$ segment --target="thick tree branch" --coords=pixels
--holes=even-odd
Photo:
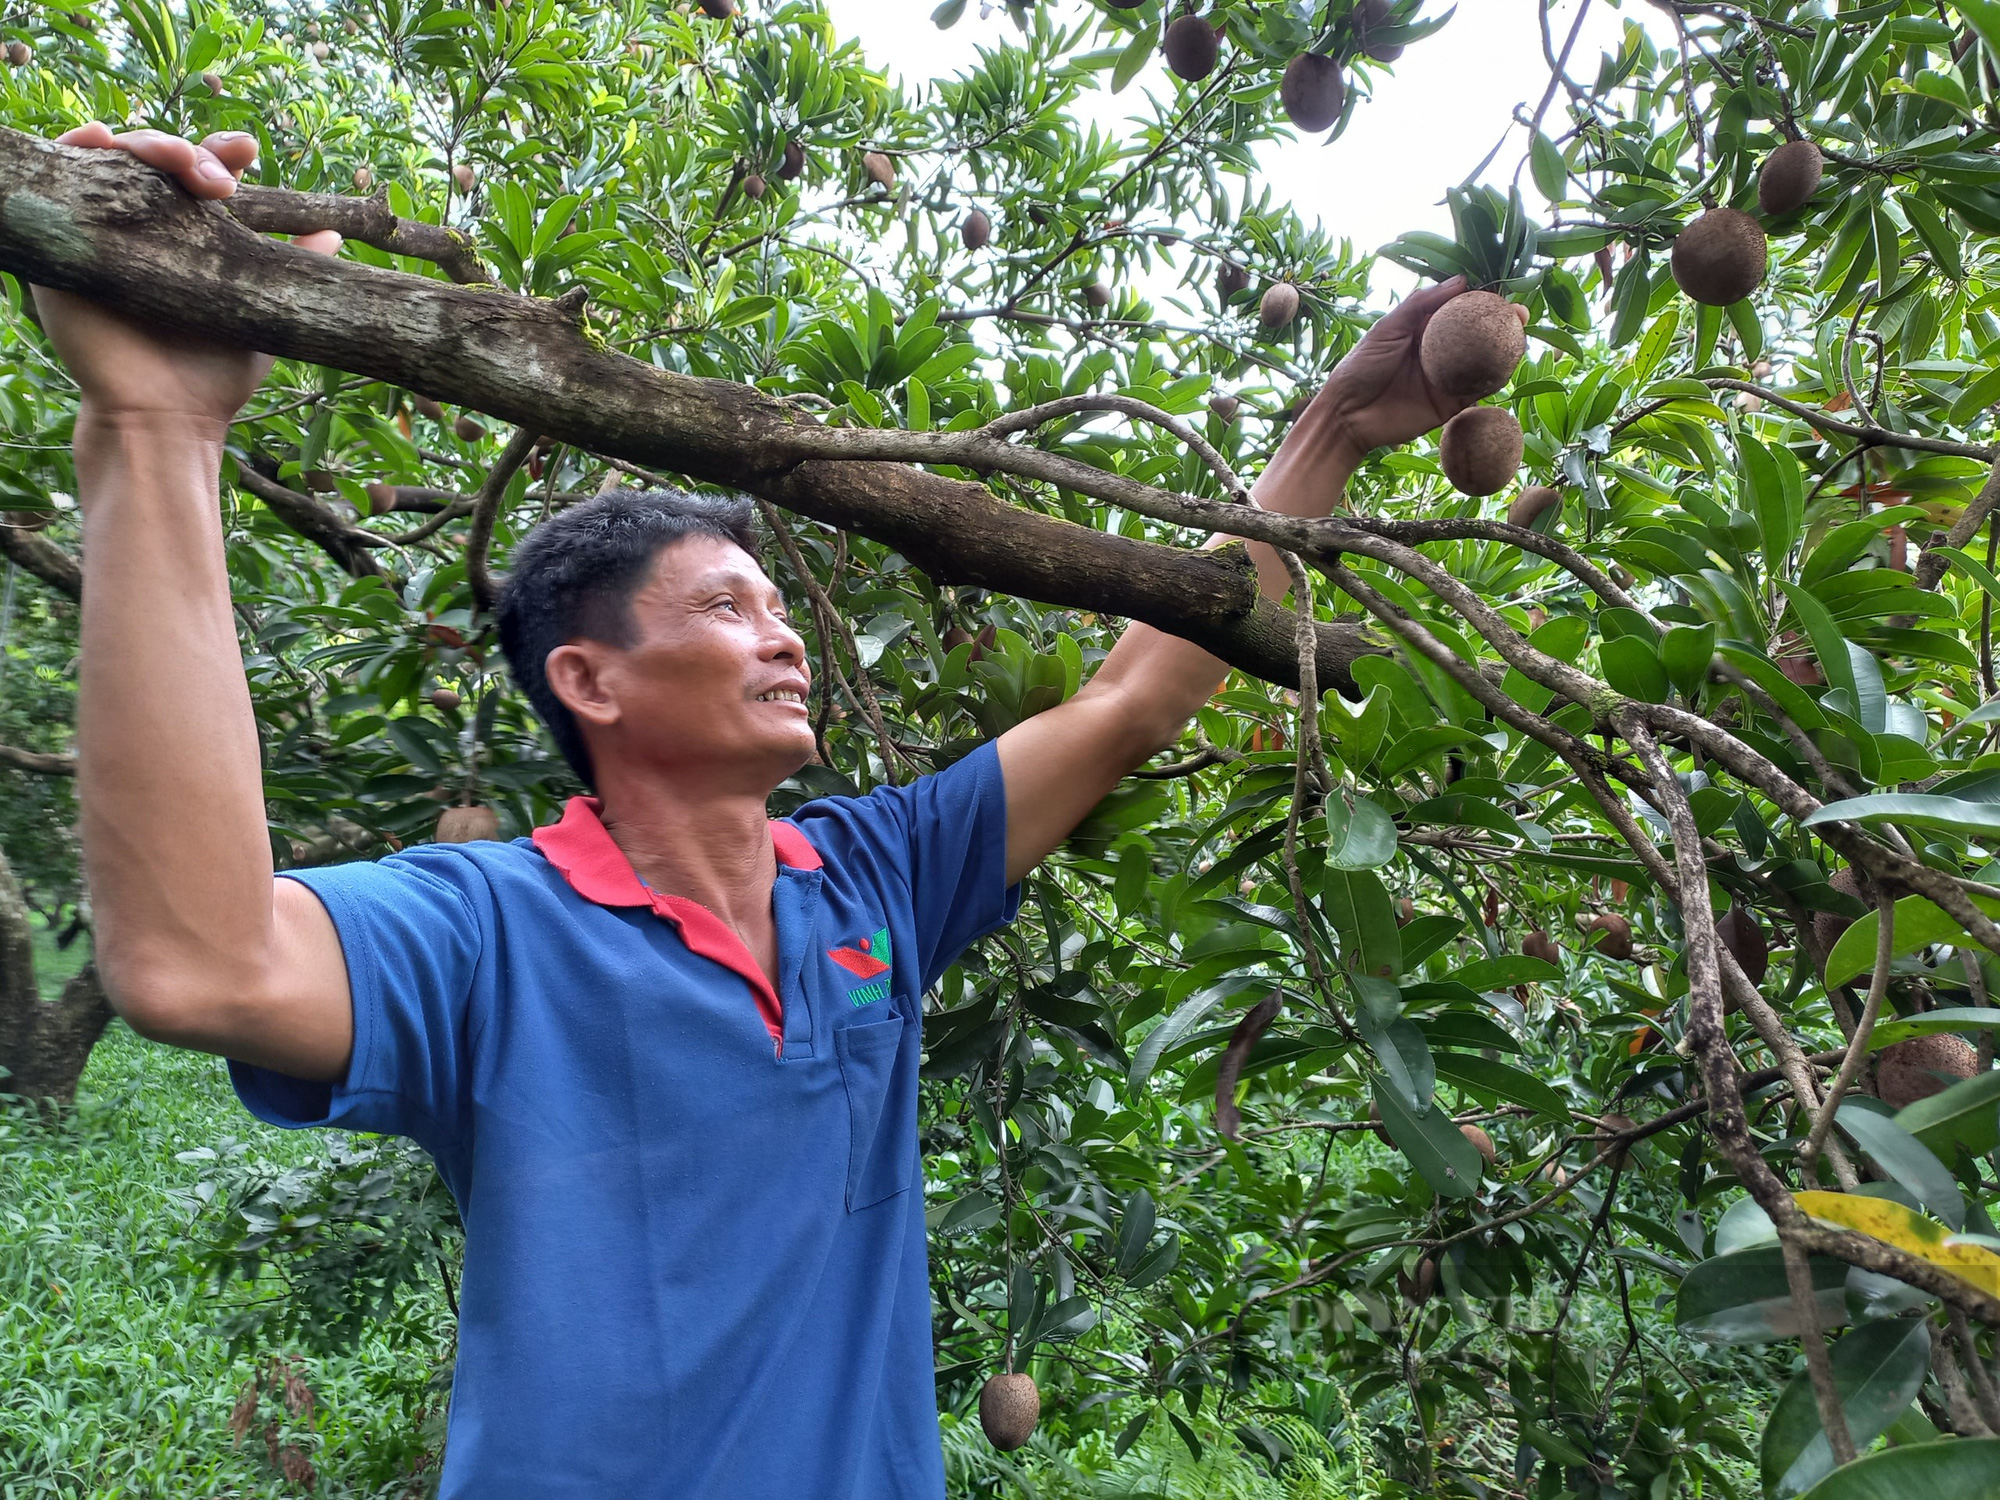
[[[57,591],[74,600],[80,600],[82,585],[81,564],[73,555],[33,530],[0,522],[0,554]]]
[[[1291,612],[1258,598],[1251,570],[1226,550],[1199,555],[1081,527],[1006,505],[982,486],[885,463],[837,462],[876,433],[824,428],[796,405],[733,382],[685,377],[612,352],[590,328],[576,299],[550,302],[320,257],[250,231],[221,204],[195,202],[164,177],[119,153],[86,150],[0,131],[0,267],[26,280],[87,295],[132,316],[415,389],[589,450],[748,493],[894,547],[941,582],[969,583],[1054,604],[1145,620],[1270,681],[1297,683]],[[1351,691],[1351,662],[1383,648],[1351,624],[1318,625],[1321,682]]]
[[[49,776],[73,776],[76,771],[75,757],[71,756],[30,751],[0,744],[0,767]]]

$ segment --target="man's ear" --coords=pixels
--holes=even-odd
[[[620,708],[606,681],[607,649],[599,642],[582,641],[563,644],[553,649],[545,659],[544,671],[551,690],[579,721],[601,728],[607,728],[617,723],[622,716]]]

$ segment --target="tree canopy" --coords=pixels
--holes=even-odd
[[[1547,71],[1481,181],[1447,185],[1454,230],[1359,248],[1272,198],[1257,149],[1301,127],[1342,131],[1414,49],[1454,45],[1435,0],[1220,0],[1193,21],[1165,0],[1011,1],[974,67],[915,89],[887,82],[812,3],[333,3],[119,3],[10,13],[1,124],[0,546],[15,568],[0,677],[0,847],[45,912],[80,901],[63,782],[78,597],[70,384],[32,321],[31,280],[285,357],[232,435],[222,503],[279,863],[361,858],[432,836],[444,807],[488,806],[509,838],[550,819],[574,786],[495,655],[490,606],[511,545],[541,518],[610,484],[661,480],[753,494],[814,651],[818,756],[773,807],[921,775],[1075,691],[1128,617],[1188,635],[1238,669],[1179,745],[1125,784],[1030,881],[1020,921],[950,971],[926,1014],[924,1116],[940,1403],[962,1413],[1002,1367],[1036,1374],[1050,1452],[1224,1434],[1282,1475],[1307,1431],[1366,1447],[1386,1494],[1987,1496],[2000,1481],[2000,1073],[1992,1068],[2000,936],[2000,758],[1992,624],[2000,479],[2000,7],[1983,0],[1628,0],[1615,52],[1583,56],[1568,12],[1541,15]],[[1458,274],[1529,309],[1527,357],[1481,409],[1522,454],[1483,495],[1433,439],[1372,455],[1325,522],[1260,515],[1239,502],[1307,396],[1374,320],[1377,256],[1427,278]],[[298,1223],[300,1186],[232,1178],[213,1266],[298,1257],[319,1290],[235,1329],[243,1339],[336,1340],[431,1259],[340,1253],[355,1226],[410,1243],[439,1229],[420,1162],[389,1204],[352,1191],[375,1157],[337,1157],[317,1222]],[[254,188],[202,205],[135,163],[40,140],[89,119],[260,139]],[[1299,563],[1291,605],[1260,604],[1240,550],[1196,551],[1210,530],[1281,546]],[[337,262],[268,237],[329,226],[348,236]],[[1126,108],[1120,128],[1079,125],[1080,101],[1109,89]],[[1023,1472],[994,1454],[981,1494]]]

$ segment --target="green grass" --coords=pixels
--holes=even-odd
[[[287,1133],[261,1125],[235,1104],[221,1059],[149,1044],[115,1022],[93,1054],[73,1117],[54,1128],[29,1119],[15,1106],[0,1112],[0,1393],[0,1500],[50,1496],[167,1498],[296,1495],[273,1470],[256,1431],[236,1449],[227,1420],[250,1369],[208,1331],[215,1305],[180,1271],[189,1218],[171,1194],[192,1190],[203,1169],[175,1156],[233,1134],[273,1161],[304,1163],[319,1152],[317,1132]],[[422,1356],[376,1343],[350,1358],[312,1361],[307,1377],[318,1398],[318,1495],[339,1497],[399,1494],[393,1466],[411,1450],[411,1434],[375,1392]]]
[[[37,983],[44,997],[54,999],[63,987],[90,959],[90,944],[87,936],[74,942],[65,950],[57,947],[55,932],[31,917],[31,936]]]

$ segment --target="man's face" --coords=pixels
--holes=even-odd
[[[752,557],[727,540],[696,534],[663,550],[629,605],[634,642],[624,649],[585,640],[550,653],[551,680],[577,713],[601,775],[613,765],[741,783],[745,789],[766,793],[811,760],[816,749],[806,703],[810,683],[804,643],[789,622],[782,596]],[[566,665],[557,659],[576,652]]]

